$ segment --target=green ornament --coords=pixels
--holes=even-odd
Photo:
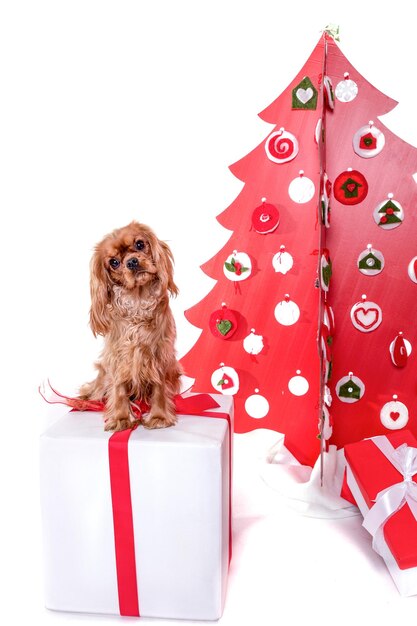
[[[232,323],[229,320],[225,319],[224,320],[220,320],[216,325],[218,330],[224,337],[230,331],[232,327]]]
[[[358,191],[362,184],[357,182],[352,178],[348,178],[343,184],[340,188],[343,189],[345,198],[354,198],[358,197]]]
[[[361,396],[361,389],[356,383],[351,380],[349,380],[341,386],[338,393],[339,397],[344,398],[351,398],[359,400]]]
[[[328,287],[330,282],[330,279],[332,275],[332,267],[330,262],[329,264],[323,267],[322,270],[322,275],[324,284]]]
[[[293,88],[292,93],[292,109],[300,109],[315,110],[317,106],[318,93],[312,82],[307,75],[300,83]]]

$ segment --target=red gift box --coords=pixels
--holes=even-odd
[[[364,526],[374,537],[373,547],[383,556],[401,594],[412,595],[417,592],[417,441],[410,431],[403,430],[391,433],[386,436],[376,437],[345,446],[345,455],[347,466],[347,483],[364,517]]]

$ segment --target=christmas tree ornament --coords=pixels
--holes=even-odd
[[[215,311],[210,315],[209,324],[210,329],[214,336],[224,340],[230,339],[235,333],[238,327],[237,318],[235,312],[227,308],[226,304],[222,302],[222,308]]]
[[[411,343],[403,337],[403,332],[400,331],[391,343],[389,349],[390,354],[392,362],[396,367],[401,368],[405,367],[407,363],[409,355],[411,354],[412,348]]]
[[[248,415],[253,418],[258,419],[264,418],[268,414],[269,410],[269,403],[267,399],[263,396],[259,394],[259,388],[254,390],[255,393],[247,398],[245,402],[245,409]]]
[[[275,308],[274,312],[275,318],[281,325],[288,326],[295,324],[298,320],[300,316],[300,310],[298,306],[295,302],[291,300],[289,295],[287,293],[283,300],[278,303]]]
[[[324,441],[328,441],[332,435],[333,431],[333,421],[331,417],[330,413],[327,407],[323,405],[322,410],[322,425],[319,424],[319,431],[321,428],[321,437]]]
[[[407,406],[398,400],[398,395],[392,395],[393,399],[382,406],[380,413],[380,419],[383,426],[390,430],[398,430],[405,427],[409,419],[409,414]]]
[[[382,309],[374,302],[366,300],[366,295],[362,295],[362,300],[354,304],[350,313],[351,321],[355,328],[365,333],[371,332],[378,328],[382,321]]]
[[[324,90],[325,100],[327,106],[330,110],[334,110],[335,104],[335,99],[333,89],[332,82],[329,76],[325,76],[323,82],[324,86]]]
[[[235,369],[222,363],[221,363],[219,368],[214,371],[211,376],[211,384],[216,391],[225,395],[235,395],[239,390],[239,376]]]
[[[329,330],[329,336],[332,337],[334,333],[335,328],[334,319],[334,313],[332,307],[326,302],[324,303],[323,312],[323,322],[327,327]]]
[[[358,257],[357,262],[358,268],[361,273],[368,276],[373,276],[379,274],[383,269],[385,265],[385,260],[383,254],[378,250],[373,249],[372,244],[368,244],[367,249],[362,251]]]
[[[323,174],[321,186],[321,202],[322,222],[325,227],[328,228],[330,227],[330,200],[332,185],[325,171]]]
[[[332,397],[330,389],[327,385],[324,385],[323,398],[324,402],[326,406],[330,407],[332,403]]]
[[[404,217],[404,212],[401,204],[397,201],[393,200],[393,193],[388,193],[388,200],[384,200],[378,204],[374,210],[373,215],[375,221],[377,225],[386,230],[394,229],[402,224]]]
[[[350,102],[355,99],[358,94],[358,87],[357,83],[350,78],[348,72],[345,72],[344,76],[344,80],[340,81],[336,86],[335,91],[335,95],[337,99],[341,102],[346,103]]]
[[[360,203],[366,198],[368,191],[368,184],[363,174],[358,171],[351,168],[348,169],[339,174],[335,180],[333,186],[333,193],[336,200],[345,205],[354,205]]]
[[[317,121],[314,136],[315,143],[318,145],[322,142],[324,141],[324,131],[323,127],[322,118],[320,117]]]
[[[373,121],[369,121],[369,124],[361,127],[353,136],[353,148],[355,153],[364,158],[371,158],[379,154],[385,146],[385,136],[379,129],[375,127]]]
[[[249,255],[243,252],[239,252],[235,250],[227,259],[224,265],[224,273],[227,278],[232,281],[237,282],[245,280],[251,275],[252,265]]]
[[[322,352],[323,356],[326,361],[332,361],[332,348],[331,350],[333,339],[330,334],[329,330],[326,324],[322,323],[320,329],[320,340]]]
[[[255,208],[252,214],[252,226],[255,231],[260,234],[268,234],[273,232],[278,227],[280,219],[279,209],[274,205],[266,202],[266,198],[262,198],[262,204]]]
[[[408,268],[408,275],[411,280],[415,283],[417,283],[417,256],[414,256],[409,263]]]
[[[321,255],[320,268],[320,281],[321,287],[326,293],[329,289],[330,279],[332,275],[332,266],[330,257],[328,249],[324,248]]]
[[[333,367],[333,363],[332,360],[328,360],[325,358],[323,358],[322,369],[322,374],[323,380],[326,384],[330,381],[332,374]]]
[[[292,109],[302,109],[315,110],[317,107],[317,101],[318,93],[312,82],[308,76],[305,76],[300,83],[295,86],[292,91]]]
[[[303,396],[308,392],[309,388],[309,384],[306,378],[301,375],[301,371],[297,369],[296,375],[291,378],[288,383],[288,388],[291,393],[296,396]]]
[[[275,272],[280,273],[285,275],[292,268],[294,263],[293,258],[290,253],[287,252],[284,245],[281,245],[279,251],[273,256],[272,263]]]
[[[360,400],[363,396],[365,392],[365,386],[362,380],[356,376],[354,376],[352,372],[349,372],[348,376],[345,376],[340,379],[336,385],[335,391],[337,396],[339,400],[345,403],[354,403]]]
[[[255,330],[256,329],[252,328],[249,335],[247,335],[243,341],[243,345],[244,349],[248,354],[253,355],[257,355],[261,353],[264,347],[263,336],[255,334]]]
[[[267,156],[272,161],[279,164],[285,163],[292,160],[297,156],[299,149],[298,141],[294,135],[283,128],[280,128],[279,130],[272,133],[267,139],[265,143],[265,148]]]
[[[291,181],[288,188],[288,193],[291,199],[295,202],[299,204],[307,203],[314,197],[315,191],[315,186],[312,180],[304,176],[304,170],[299,170],[299,176]]]

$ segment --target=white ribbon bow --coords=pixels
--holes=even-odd
[[[373,537],[373,547],[380,555],[383,542],[383,526],[388,519],[403,506],[407,503],[417,522],[417,484],[411,479],[417,472],[417,449],[404,444],[395,449],[385,436],[371,438],[374,443],[392,464],[403,476],[403,480],[379,492],[376,497],[375,503],[365,516],[363,525]]]

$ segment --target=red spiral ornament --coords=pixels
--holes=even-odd
[[[297,156],[299,148],[297,139],[294,135],[281,129],[273,133],[267,138],[265,145],[266,154],[270,160],[276,163],[284,163],[293,159]]]

